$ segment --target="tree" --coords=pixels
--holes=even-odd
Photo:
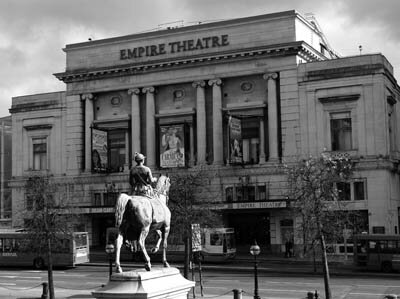
[[[319,157],[311,157],[286,166],[286,171],[288,179],[288,197],[291,201],[291,207],[295,214],[301,217],[301,221],[299,229],[301,233],[303,241],[303,253],[307,252],[310,247],[314,250],[314,245],[319,243],[321,250],[321,254],[323,265],[325,292],[325,299],[331,299],[331,292],[329,284],[329,273],[326,244],[326,238],[333,240],[343,233],[343,228],[349,225],[350,213],[344,210],[343,203],[338,199],[340,195],[336,187],[336,185],[347,181],[351,175],[352,171],[352,164],[348,159],[344,158],[333,159],[324,154]]]
[[[27,240],[30,250],[46,257],[47,261],[48,278],[48,282],[50,299],[54,299],[53,267],[52,253],[61,249],[63,245],[63,241],[71,235],[73,231],[72,227],[74,215],[68,211],[68,207],[65,203],[60,193],[61,185],[55,183],[52,177],[48,176],[35,176],[28,179],[25,186],[27,197],[29,203],[27,209],[23,214],[25,221],[25,229],[31,237]]]
[[[171,187],[169,197],[169,207],[172,214],[171,235],[176,236],[183,236],[185,248],[184,271],[184,277],[188,277],[190,259],[191,257],[191,224],[197,223],[202,227],[214,227],[222,225],[221,219],[212,208],[211,202],[206,200],[210,195],[210,190],[208,190],[209,181],[214,176],[204,169],[200,167],[191,169],[185,172],[174,173],[171,177]]]

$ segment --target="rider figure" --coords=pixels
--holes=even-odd
[[[152,177],[152,172],[150,168],[144,165],[145,156],[140,153],[135,153],[134,159],[137,165],[132,167],[130,171],[130,183],[132,190],[132,195],[143,195],[151,197],[153,196],[153,189],[151,184],[157,182],[157,178]]]

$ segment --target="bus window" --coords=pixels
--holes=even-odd
[[[221,246],[222,244],[222,238],[221,234],[217,233],[214,233],[210,235],[210,245],[217,246]]]

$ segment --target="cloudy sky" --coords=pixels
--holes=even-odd
[[[300,14],[313,13],[333,49],[343,56],[358,55],[361,44],[363,54],[379,52],[386,56],[395,69],[395,77],[400,80],[400,19],[398,15],[400,11],[400,0],[278,0],[113,0],[0,0],[0,117],[8,115],[12,97],[40,93],[65,90],[65,85],[54,77],[53,73],[65,71],[65,53],[61,50],[68,44],[86,41],[90,38],[100,39],[142,32],[156,29],[163,24],[182,21],[187,26],[203,21],[216,21],[296,9]]]

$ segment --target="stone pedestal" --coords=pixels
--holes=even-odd
[[[186,299],[189,291],[195,284],[195,282],[187,280],[182,276],[177,268],[152,268],[151,272],[144,269],[140,269],[133,271],[113,274],[108,284],[100,289],[92,293],[93,298],[122,298],[143,299],[152,298],[159,299],[163,298],[174,299]]]

